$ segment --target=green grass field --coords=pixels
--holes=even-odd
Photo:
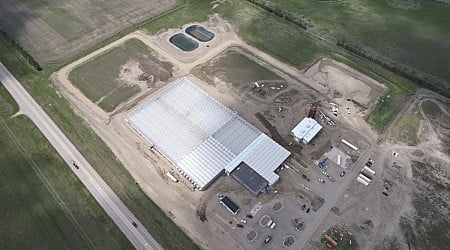
[[[305,15],[321,28],[312,31],[331,38],[335,35],[341,35],[371,48],[375,51],[394,60],[411,66],[428,73],[450,81],[450,72],[448,68],[448,52],[450,48],[450,6],[432,1],[420,0],[386,0],[382,1],[364,0],[320,1],[302,0],[298,1],[288,0],[270,0],[279,4],[291,11]]]
[[[2,249],[92,249],[96,248],[113,249],[132,249],[133,247],[112,221],[71,171],[69,167],[59,156],[30,120],[22,116],[10,118],[18,109],[4,87],[0,85],[0,156],[0,215],[1,219],[0,228],[0,244]]]
[[[420,123],[423,119],[421,115],[417,113],[418,114],[404,114],[397,123],[393,129],[393,135],[397,140],[402,141],[411,145],[416,145],[417,143],[417,136]]]
[[[254,83],[252,82],[263,80],[281,80],[282,78],[273,72],[257,63],[245,55],[234,49],[230,49],[215,58],[202,68],[202,72],[205,72],[212,80],[215,76],[219,76],[223,80],[233,84],[233,86],[238,87],[243,84]]]
[[[322,56],[328,55],[332,52],[328,48],[317,42],[310,36],[296,26],[285,21],[271,14],[244,1],[236,0],[232,0],[226,2],[218,7],[217,11],[233,24],[239,30],[239,34],[244,40],[258,48],[299,68],[305,68]]]
[[[50,74],[62,65],[46,65],[43,72],[37,72],[33,70],[25,60],[16,53],[11,52],[0,39],[0,59],[11,71],[64,132],[112,189],[133,213],[143,224],[157,241],[166,249],[199,249],[165,214],[135,183],[133,178],[128,172],[118,161],[112,152],[96,134],[86,126],[84,121],[74,113],[68,102],[57,94],[52,84],[49,79]],[[39,144],[36,148],[37,152],[44,150]],[[117,245],[120,249],[121,244],[112,242],[112,248]],[[53,179],[49,178],[49,182],[54,183]],[[95,236],[97,232],[92,232],[91,235]],[[1,140],[0,145],[6,144]],[[48,225],[49,229],[55,225]],[[8,103],[12,102],[8,99]]]
[[[153,55],[154,52],[147,46],[137,39],[132,39],[127,42],[104,53],[81,65],[72,71],[69,76],[70,81],[82,91],[84,95],[103,109],[108,112],[112,111],[121,103],[127,100],[135,94],[142,90],[137,86],[131,86],[118,80],[120,70],[122,66],[130,60],[138,60],[145,56],[149,56],[151,60],[156,61],[163,69],[171,66],[157,60]]]

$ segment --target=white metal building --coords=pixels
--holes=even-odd
[[[291,134],[297,142],[301,142],[305,144],[307,144],[311,142],[313,138],[317,135],[322,128],[322,127],[315,119],[305,117],[291,132]]]
[[[150,99],[127,114],[126,120],[130,123],[133,128],[147,140],[177,168],[180,172],[199,189],[204,189],[219,175],[225,171],[228,175],[243,161],[268,181],[269,185],[273,185],[280,177],[274,172],[286,159],[291,153],[285,149],[255,127],[197,87],[185,78],[181,78],[168,86]]]

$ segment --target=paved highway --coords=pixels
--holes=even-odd
[[[0,61],[0,81],[6,88],[18,104],[21,112],[30,118],[60,155],[64,159],[75,174],[81,181],[101,206],[130,241],[136,249],[162,249],[162,248],[118,197],[96,172],[89,163],[76,148],[45,112],[34,100],[31,96],[17,80]],[[76,169],[71,162],[72,159],[80,168]],[[133,226],[132,222],[137,222],[137,227]]]

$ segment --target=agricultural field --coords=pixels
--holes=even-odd
[[[282,59],[292,65],[301,69],[305,68],[321,57],[329,55],[332,51],[316,41],[298,27],[244,1],[231,0],[222,4],[214,10],[221,14],[237,28],[241,37],[246,41],[256,47],[274,56]]]
[[[450,6],[432,1],[416,0],[397,0],[375,1],[368,0],[324,1],[308,1],[270,0],[273,2],[279,4],[288,10],[305,16],[317,26],[310,29],[314,32],[331,39],[341,36],[345,38],[368,47],[381,54],[401,63],[411,66],[427,73],[450,81],[450,72],[447,65],[448,58],[447,54],[450,49],[450,23]]]
[[[153,51],[147,46],[137,39],[132,39],[127,42],[83,64],[71,72],[70,77],[71,82],[85,94],[90,100],[98,105],[107,112],[113,111],[117,106],[142,90],[151,87],[158,81],[166,81],[171,75],[171,65],[156,58]]]
[[[2,219],[0,226],[0,243],[4,249],[30,249],[38,247],[42,249],[62,249],[73,248],[86,249],[90,248],[133,249],[129,242],[86,189],[78,180],[67,165],[57,154],[35,126],[26,118],[22,116],[10,117],[17,111],[17,107],[3,86],[0,86],[0,151],[0,196],[3,200],[0,204],[0,215]]]
[[[81,2],[52,0],[6,0],[0,2],[0,22],[4,31],[17,41],[38,61],[46,63],[66,60],[87,49],[93,45],[125,29],[131,27],[171,9],[179,4],[179,0],[155,0],[151,1],[137,0],[125,1],[121,0],[103,1],[85,1]]]

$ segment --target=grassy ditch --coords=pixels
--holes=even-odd
[[[143,224],[157,241],[166,249],[196,249],[198,248],[165,214],[135,183],[134,180],[128,172],[115,157],[111,151],[97,135],[90,129],[86,125],[82,119],[75,114],[66,100],[58,95],[49,79],[49,74],[62,65],[47,65],[41,73],[34,71],[20,55],[9,50],[1,40],[0,42],[0,59],[11,71],[64,132],[112,189]],[[36,150],[41,150],[38,146]]]
[[[2,219],[0,226],[0,243],[4,249],[31,249],[37,246],[42,249],[93,249],[97,248],[114,249],[134,249],[130,243],[80,182],[70,169],[30,120],[22,116],[11,117],[18,109],[15,103],[4,87],[0,85],[0,152],[0,196],[3,200],[0,204],[0,215]]]

